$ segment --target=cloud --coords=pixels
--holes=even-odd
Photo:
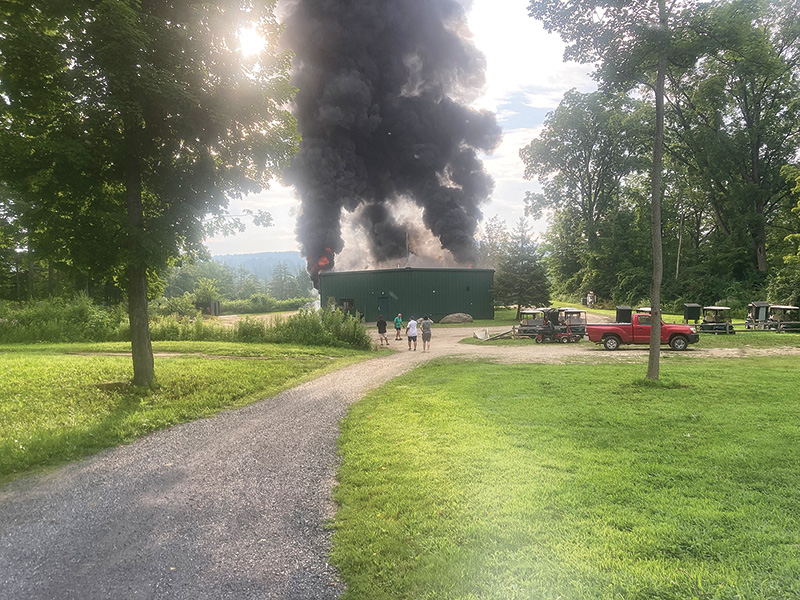
[[[579,89],[594,89],[594,84],[588,75],[592,67],[575,63],[564,63],[562,58],[565,45],[558,35],[547,33],[539,22],[527,15],[527,2],[520,0],[515,1],[475,0],[469,16],[469,22],[476,46],[486,55],[488,61],[487,90],[477,103],[483,108],[498,111],[512,98],[521,93],[537,90],[536,94],[531,96],[534,107],[551,109],[555,108],[566,90],[575,87]]]

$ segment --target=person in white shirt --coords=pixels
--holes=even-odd
[[[413,350],[416,351],[417,347],[417,323],[413,316],[411,316],[407,324],[406,329],[406,333],[408,341],[408,350],[411,351],[412,349],[412,341],[413,343]]]

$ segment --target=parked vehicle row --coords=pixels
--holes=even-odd
[[[753,302],[748,305],[748,313],[745,323],[746,329],[761,330],[772,330],[780,332],[800,332],[800,307],[787,305],[775,305],[764,302]]]
[[[513,328],[513,337],[531,338],[538,343],[552,342],[569,343],[579,342],[586,335],[590,341],[603,345],[607,350],[615,350],[625,344],[649,344],[652,321],[651,308],[640,307],[634,311],[630,306],[617,306],[616,323],[587,324],[586,310],[570,308],[535,308],[521,311],[519,325]],[[699,341],[699,333],[718,334],[735,334],[730,307],[715,305],[684,304],[684,324],[661,324],[661,343],[679,351]],[[748,307],[748,314],[745,324],[746,329],[786,332],[800,332],[800,307],[784,305],[774,305],[764,302],[753,302]]]
[[[532,338],[537,343],[553,342],[570,343],[579,342],[584,336],[586,332],[586,312],[580,309],[568,308],[544,308],[540,309],[527,309],[520,312],[520,324],[515,328],[514,336]]]
[[[652,315],[647,312],[627,313],[618,313],[618,320],[627,322],[592,324],[587,323],[586,312],[580,309],[566,308],[540,308],[521,310],[519,325],[514,328],[514,337],[531,338],[538,343],[554,342],[567,343],[579,342],[588,334],[589,340],[602,345],[608,350],[615,350],[625,344],[649,344],[652,319]],[[675,350],[685,350],[689,345],[698,341],[699,337],[696,328],[691,326],[666,324],[662,322],[661,336],[663,344],[667,344]]]

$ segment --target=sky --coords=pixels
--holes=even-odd
[[[556,108],[565,92],[573,88],[590,92],[595,86],[589,75],[590,66],[562,62],[563,44],[557,35],[545,33],[540,23],[527,15],[528,0],[473,0],[468,20],[475,44],[487,57],[487,85],[484,93],[474,105],[495,112],[504,133],[503,142],[492,155],[483,157],[485,167],[495,180],[495,189],[491,200],[483,205],[484,223],[494,216],[506,221],[511,229],[523,214],[525,192],[539,190],[538,182],[523,179],[524,166],[517,153],[539,133],[548,112]],[[274,182],[269,189],[232,202],[229,207],[230,214],[239,214],[245,209],[269,211],[273,218],[273,227],[266,228],[249,225],[245,231],[234,236],[208,238],[205,243],[212,255],[239,254],[298,250],[295,228],[299,202],[293,189]],[[545,221],[531,222],[534,231],[541,232],[547,227]]]

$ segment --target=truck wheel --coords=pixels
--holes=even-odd
[[[604,338],[603,343],[604,348],[607,350],[613,351],[618,349],[620,345],[620,340],[617,336],[611,335]]]
[[[686,350],[689,344],[688,340],[685,336],[679,335],[675,335],[670,341],[670,346],[673,350],[680,351]]]

